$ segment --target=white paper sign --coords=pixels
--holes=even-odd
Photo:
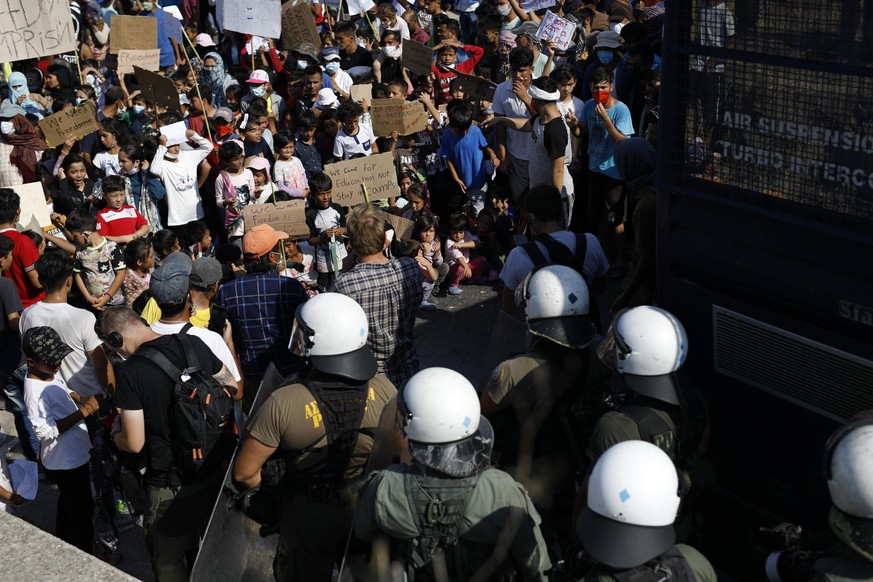
[[[243,34],[258,35],[269,38],[281,38],[281,0],[218,0],[216,7],[218,19],[222,28]]]
[[[521,4],[521,8],[526,12],[533,12],[538,10],[552,7],[555,3],[555,0],[529,0]]]
[[[19,195],[21,212],[19,218],[18,223],[28,228],[34,220],[40,227],[44,228],[52,226],[50,214],[41,182],[35,182],[12,187],[15,192]]]
[[[365,11],[369,10],[375,5],[373,0],[347,0],[348,11],[348,15],[352,16],[360,14]]]
[[[563,51],[567,49],[572,41],[572,37],[575,31],[575,24],[557,16],[554,12],[548,11],[544,16],[537,31],[536,36],[542,40],[551,40],[555,42],[557,50]]]
[[[187,128],[184,122],[178,122],[169,125],[163,126],[160,129],[161,134],[167,136],[167,142],[166,147],[172,147],[170,146],[186,143],[188,139],[185,134],[186,134]]]

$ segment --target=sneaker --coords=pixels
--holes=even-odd
[[[420,310],[425,311],[432,311],[437,309],[437,305],[431,302],[427,301],[422,301],[420,305]]]
[[[448,294],[451,295],[460,295],[462,291],[458,286],[449,286],[447,289]]]

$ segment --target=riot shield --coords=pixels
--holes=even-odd
[[[221,492],[216,502],[191,575],[191,581],[215,580],[249,582],[272,582],[274,578],[272,565],[278,542],[278,534],[261,537],[259,524],[249,518],[236,508],[233,500],[232,473],[235,454],[227,471]],[[270,394],[283,385],[283,378],[271,363],[257,393],[252,408],[252,414],[259,408]]]

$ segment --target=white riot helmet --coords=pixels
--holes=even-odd
[[[675,544],[675,532],[673,526],[680,504],[678,473],[668,455],[650,442],[633,440],[621,442],[607,449],[596,462],[589,479],[587,505],[576,524],[579,538],[587,552],[600,562],[614,568],[626,569],[641,565],[669,550]]]
[[[428,467],[456,477],[465,477],[476,473],[487,463],[493,442],[493,432],[487,420],[481,416],[479,398],[473,385],[461,374],[446,368],[435,367],[422,370],[409,379],[398,396],[398,409],[403,421],[404,434],[408,438],[410,452],[415,460]]]
[[[688,339],[685,329],[676,317],[664,309],[651,306],[640,306],[618,312],[598,348],[598,355],[605,364],[619,372],[628,386],[637,393],[673,404],[681,404],[673,373],[681,368],[686,358],[688,349]]]
[[[866,413],[862,418],[848,424],[835,432],[828,441],[825,454],[825,473],[834,507],[829,514],[829,523],[835,535],[842,541],[869,560],[873,561],[873,413]]]
[[[595,334],[595,329],[588,316],[590,299],[587,285],[581,274],[571,267],[560,265],[548,265],[538,268],[534,268],[516,289],[515,301],[518,306],[524,309],[529,329],[533,335],[544,337],[564,346],[580,350],[590,344]]]
[[[296,314],[289,347],[292,352],[309,360],[315,369],[328,374],[344,377],[356,381],[365,381],[373,377],[377,371],[377,365],[375,357],[367,345],[368,321],[362,307],[350,297],[336,293],[322,293],[310,299],[298,307]]]

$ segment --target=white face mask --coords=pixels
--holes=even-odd
[[[12,121],[2,121],[0,124],[0,132],[4,135],[11,136],[14,132],[14,126]]]
[[[385,46],[384,51],[385,55],[390,58],[395,59],[399,58],[401,55],[401,48],[398,46]]]
[[[497,8],[500,15],[505,17],[509,15],[512,9],[510,5],[508,4],[504,4],[506,5],[498,5]]]
[[[164,155],[165,158],[171,160],[177,160],[179,156],[175,153],[166,152]]]
[[[259,98],[264,96],[266,92],[266,88],[263,86],[257,86],[259,87],[254,87],[251,89],[251,93],[254,97],[258,97]]]

